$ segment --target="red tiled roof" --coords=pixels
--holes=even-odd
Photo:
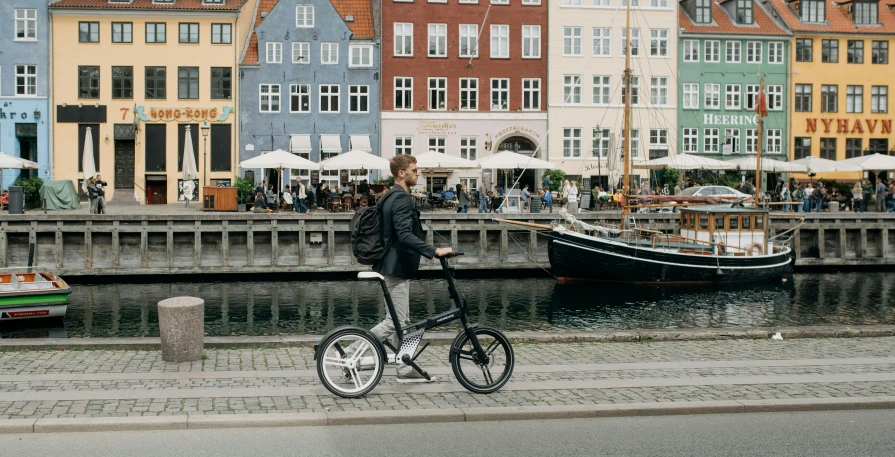
[[[826,0],[826,24],[803,23],[795,12],[785,0],[771,0],[773,7],[779,12],[781,17],[793,32],[815,32],[865,34],[895,34],[895,15],[890,8],[895,4],[895,0],[883,0],[879,1],[879,25],[855,26],[851,17],[836,5],[836,3],[846,3]]]
[[[369,39],[374,37],[373,21],[370,0],[331,0],[331,2],[343,20],[348,16],[354,16],[354,22],[345,22],[353,33],[352,38],[361,39]]]
[[[244,57],[242,63],[250,65],[255,65],[259,63],[258,37],[255,31],[263,20],[262,13],[268,14],[278,2],[278,0],[260,0],[257,9],[256,15],[251,34],[249,43]]]
[[[789,35],[786,31],[781,28],[769,17],[763,8],[756,3],[753,8],[755,25],[737,25],[724,8],[720,4],[712,1],[712,16],[713,24],[697,24],[689,17],[684,8],[679,8],[679,24],[684,33],[696,33],[742,35]]]
[[[114,9],[143,9],[166,10],[211,10],[234,11],[238,10],[241,6],[244,0],[227,0],[222,4],[217,4],[205,3],[201,0],[176,0],[172,3],[153,3],[153,0],[133,0],[129,3],[119,2],[110,2],[107,0],[60,0],[49,4],[50,8],[81,8]]]

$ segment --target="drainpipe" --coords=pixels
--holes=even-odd
[[[47,99],[48,103],[45,117],[47,124],[47,138],[49,179],[53,179],[55,171],[54,160],[54,108],[53,104],[54,100],[53,80],[54,72],[53,66],[54,62],[53,53],[54,49],[53,42],[53,29],[52,10],[48,8],[48,54],[49,66],[47,75],[47,84],[48,88]]]

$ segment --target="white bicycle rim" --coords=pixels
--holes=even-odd
[[[377,374],[381,369],[381,356],[371,341],[357,334],[350,334],[332,340],[324,349],[322,355],[323,375],[329,385],[347,395],[355,394],[369,388],[379,380]],[[344,350],[356,342],[358,346],[357,350],[343,358],[334,345],[339,344]],[[368,360],[372,359],[373,365],[362,370],[360,369],[360,361],[365,358]],[[346,370],[350,377],[346,377]]]

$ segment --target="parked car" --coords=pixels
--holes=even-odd
[[[682,195],[691,196],[709,196],[718,197],[737,198],[744,199],[743,206],[746,207],[754,207],[754,197],[727,186],[722,186],[713,185],[709,186],[701,186],[688,188],[682,191]]]

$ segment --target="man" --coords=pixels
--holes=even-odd
[[[542,183],[542,188],[548,188],[550,187],[552,183],[549,172],[545,172]]]
[[[306,187],[301,179],[298,178],[296,188],[296,203],[293,208],[298,212],[303,214],[308,212],[307,203],[307,192]]]
[[[887,189],[886,185],[880,178],[876,186],[876,212],[886,212],[885,203],[885,197]]]
[[[409,188],[417,184],[419,173],[416,163],[416,158],[411,155],[395,155],[390,161],[390,170],[395,179],[395,184],[390,191],[391,196],[383,202],[382,217],[383,243],[389,247],[383,258],[373,266],[373,271],[383,275],[394,304],[398,322],[402,325],[409,325],[409,280],[417,275],[422,255],[430,259],[434,256],[445,256],[453,251],[450,247],[436,248],[423,240],[422,230],[418,212],[414,207]],[[393,337],[396,333],[391,317],[387,316],[383,321],[370,331],[382,341]],[[412,382],[425,381],[424,377],[408,366],[398,369],[398,382]]]
[[[531,196],[532,196],[528,185],[529,184],[525,184],[522,191],[522,205],[523,203],[522,213],[526,213],[530,212]]]
[[[676,185],[673,189],[673,195],[680,195],[682,191],[682,183],[681,181],[677,181]]]
[[[660,195],[664,195],[665,196],[670,195],[670,189],[668,183],[664,183],[663,186],[663,187],[660,191]]]
[[[106,182],[102,180],[101,175],[97,174],[95,177],[95,181],[97,200],[96,208],[97,214],[106,214],[105,192]]]
[[[358,187],[358,193],[363,196],[368,196],[370,192],[370,188],[368,183],[366,179],[362,181]]]
[[[269,207],[266,195],[266,181],[262,180],[260,184],[255,190],[256,196],[259,192],[262,196],[263,206],[264,209],[269,209]]]
[[[813,204],[815,212],[822,212],[823,208],[824,200],[824,184],[821,182],[819,182],[812,192],[812,196],[814,200]]]

